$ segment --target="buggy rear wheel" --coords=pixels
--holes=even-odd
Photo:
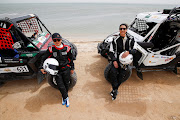
[[[70,75],[70,80],[69,89],[73,88],[75,85],[77,81],[77,76],[75,70],[74,73]],[[56,89],[58,89],[57,83],[56,82],[53,76],[49,74],[48,73],[47,77],[49,85]]]

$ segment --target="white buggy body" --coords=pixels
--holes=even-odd
[[[133,65],[134,68],[136,68],[137,72],[141,74],[143,68],[144,69],[152,69],[152,68],[164,70],[171,70],[177,73],[177,67],[180,67],[180,7],[174,7],[176,8],[170,10],[168,9],[164,9],[163,12],[149,12],[141,13],[137,14],[134,20],[130,25],[127,31],[127,35],[135,41],[134,47],[137,51],[138,52],[135,59],[136,65]],[[97,49],[98,47],[98,52],[103,56],[109,59],[108,54],[110,45],[113,40],[114,39],[119,35],[119,31],[108,36],[103,42],[98,44]],[[138,76],[142,79],[142,75],[138,75]],[[148,70],[143,70],[146,71]]]

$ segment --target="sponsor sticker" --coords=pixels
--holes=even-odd
[[[170,58],[166,56],[165,56],[161,56],[161,58]]]
[[[9,73],[13,72],[14,73],[18,73],[29,72],[28,68],[25,64],[25,66],[21,66],[11,67],[0,68],[0,73]]]
[[[149,63],[157,63],[154,61],[149,61]]]
[[[19,56],[24,57],[33,57],[37,55],[37,53],[28,53],[26,54],[22,54]],[[21,60],[21,59],[20,58],[20,60]]]
[[[21,59],[19,59],[20,63],[23,63],[23,60]]]
[[[167,59],[165,59],[165,62],[169,61],[173,59],[173,57]]]
[[[32,42],[36,45],[40,42],[35,40]],[[34,47],[31,43],[26,47]]]
[[[144,17],[147,18],[151,17],[151,15],[147,15],[147,16]]]
[[[46,36],[47,32],[42,32],[44,33],[40,34],[40,36]]]
[[[154,56],[153,54],[152,58],[158,58],[160,57],[156,55]]]
[[[67,55],[67,52],[62,52],[62,55]]]
[[[12,70],[8,68],[5,68],[4,71],[8,71],[7,72]]]
[[[8,66],[8,64],[0,64],[0,66]]]
[[[38,38],[38,41],[42,43],[46,40],[46,37],[44,36],[42,36]]]
[[[17,60],[9,59],[4,59],[4,62],[7,63],[19,63],[19,62],[18,58]]]
[[[151,16],[151,18],[155,19],[159,19],[160,17],[156,15],[152,15],[154,16]]]

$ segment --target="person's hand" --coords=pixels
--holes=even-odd
[[[70,73],[73,74],[74,72],[74,70],[71,70]]]
[[[41,72],[44,74],[48,73],[47,72],[46,73],[44,69],[41,69]]]
[[[122,58],[126,58],[129,54],[129,51],[126,51],[126,52],[122,54]]]
[[[117,61],[114,61],[113,64],[115,68],[118,68],[118,64]]]

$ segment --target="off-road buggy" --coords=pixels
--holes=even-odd
[[[170,70],[174,72],[175,73],[177,73],[177,67],[180,67],[180,6],[179,6],[172,9],[165,9],[161,12],[149,12],[137,14],[134,20],[130,25],[127,34],[130,38],[135,40],[134,49],[138,50],[137,51],[133,58],[133,65],[130,66],[132,67],[128,67],[126,74],[124,74],[124,79],[128,79],[132,72],[130,68],[135,68],[136,68],[137,72],[137,75],[142,79],[143,79],[142,72],[144,72],[153,70]],[[97,47],[98,51],[103,57],[108,58],[109,61],[111,61],[108,55],[109,50],[111,42],[119,35],[119,31],[108,36],[103,42],[99,43]],[[106,67],[105,71],[105,75],[106,79],[108,79],[110,67],[112,63],[110,62],[108,66]]]
[[[53,42],[52,43],[51,33],[41,21],[37,15],[33,14],[28,14],[30,15],[19,16],[21,17],[13,16],[5,17],[0,19],[0,83],[2,84],[7,81],[11,80],[26,79],[34,78],[38,77],[38,82],[40,83],[42,79],[41,74],[41,73],[38,68],[39,68],[41,57],[46,50]],[[62,42],[70,46],[72,50],[74,59],[75,61],[77,54],[77,49],[75,45],[67,40],[63,38]],[[74,86],[76,82],[76,74],[74,71],[74,74],[71,80],[70,88]],[[50,75],[48,81],[53,87],[57,88],[56,87],[56,85],[53,81],[52,77]]]

